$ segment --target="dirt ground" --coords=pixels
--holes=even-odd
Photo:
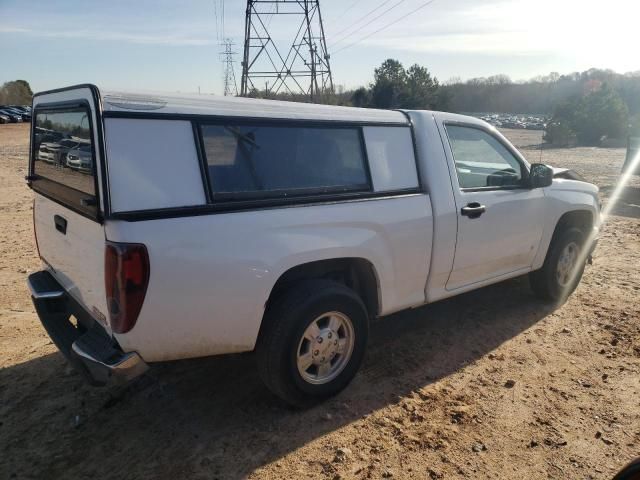
[[[293,411],[283,406],[257,379],[251,354],[159,364],[128,388],[93,388],[84,384],[53,346],[35,315],[25,283],[26,274],[39,268],[32,232],[31,193],[24,183],[27,161],[28,126],[0,125],[0,478],[125,478],[130,479],[423,478],[611,478],[615,471],[640,452],[640,177],[634,177],[605,228],[594,261],[574,295],[561,307],[541,303],[531,295],[526,278],[512,280],[439,303],[376,321],[364,367],[346,392],[308,411]],[[506,131],[530,160],[574,168],[601,187],[605,201],[615,185],[625,150],[585,148],[539,150],[539,132]]]

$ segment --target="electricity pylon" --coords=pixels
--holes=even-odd
[[[319,2],[307,0],[248,0],[246,10],[244,52],[242,65],[241,96],[248,96],[263,89],[265,95],[272,96],[282,92],[308,96],[310,101],[317,101],[322,95],[333,93],[333,84]],[[270,29],[271,21],[278,17],[288,20],[285,27],[278,29],[274,26]],[[286,40],[282,33],[275,40],[271,33],[285,31],[297,32]],[[297,30],[292,29],[297,26]]]
[[[237,53],[232,50],[234,44],[231,39],[228,38],[223,41],[224,50],[221,54],[224,65],[224,95],[227,96],[231,95],[236,96],[238,95],[237,84],[235,75],[233,55]]]

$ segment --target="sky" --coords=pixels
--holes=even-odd
[[[388,58],[396,58],[406,66],[417,63],[426,67],[441,81],[505,74],[515,80],[523,80],[552,72],[567,73],[595,68],[609,68],[621,73],[640,70],[640,55],[636,54],[640,2],[632,0],[323,0],[320,3],[335,84],[351,88],[367,84],[372,80],[373,69]],[[223,65],[221,61],[221,39],[228,38],[235,42],[236,75],[239,83],[246,0],[29,0],[0,0],[0,82],[25,78],[35,92],[80,83],[93,83],[111,89],[222,94],[223,88]],[[295,28],[284,15],[273,19],[268,27],[277,44],[285,49]]]

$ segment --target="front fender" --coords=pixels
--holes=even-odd
[[[533,271],[541,268],[543,264],[556,227],[563,216],[571,212],[589,212],[592,219],[592,232],[586,232],[597,238],[600,222],[600,204],[598,196],[598,187],[592,184],[580,181],[563,179],[554,179],[552,185],[544,189],[546,201],[546,217],[544,230],[538,251],[532,265]]]

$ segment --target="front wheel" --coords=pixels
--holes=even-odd
[[[355,292],[342,284],[324,280],[307,281],[288,292],[268,309],[256,349],[259,373],[265,384],[279,397],[294,406],[306,406],[336,394],[347,386],[357,372],[364,356],[368,335],[368,316],[364,304]]]
[[[586,259],[584,252],[585,237],[582,231],[576,228],[571,228],[562,232],[553,239],[550,246],[542,268],[530,274],[530,284],[535,294],[544,300],[560,301],[565,300],[575,289],[579,283],[585,269]]]

